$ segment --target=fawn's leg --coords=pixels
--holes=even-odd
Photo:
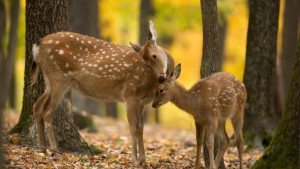
[[[219,164],[222,159],[222,156],[223,158],[225,152],[228,147],[229,143],[230,142],[226,132],[225,129],[225,121],[219,121],[217,133],[219,141],[219,149],[215,160],[216,168],[220,167],[219,166]]]
[[[143,130],[144,126],[143,117],[143,111],[144,107],[143,105],[139,105],[138,108],[138,125],[137,132],[138,148],[139,152],[138,161],[143,164],[146,162],[145,157],[144,145],[143,136]]]
[[[244,111],[243,107],[240,111],[239,109],[239,113],[231,119],[232,121],[233,127],[234,127],[236,143],[237,145],[239,156],[240,165],[240,169],[244,168],[243,167],[243,136],[242,132],[243,120],[243,109]]]
[[[42,147],[46,147],[45,133],[44,129],[45,129],[43,117],[44,109],[45,105],[49,100],[49,92],[45,91],[41,97],[34,103],[33,108],[33,113],[36,125],[37,134],[38,138],[38,146]],[[46,149],[42,150],[45,151],[45,150]]]
[[[138,165],[137,156],[137,139],[138,121],[138,110],[139,102],[136,100],[128,99],[128,101],[126,101],[127,111],[127,118],[129,123],[131,136],[132,142],[132,162],[136,165]]]
[[[215,163],[214,160],[214,139],[216,132],[218,124],[218,121],[216,120],[211,120],[211,121],[207,123],[206,133],[207,137],[206,141],[206,145],[208,149],[209,155],[210,166],[208,167],[211,169],[216,169]]]
[[[196,121],[195,124],[196,128],[196,132],[197,148],[197,152],[196,156],[195,167],[196,169],[200,169],[201,167],[201,155],[202,149],[205,133],[205,126],[202,124],[198,124]]]

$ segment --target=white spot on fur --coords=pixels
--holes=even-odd
[[[47,53],[50,53],[51,51],[51,49],[47,49]]]
[[[69,45],[66,45],[67,48],[69,48]]]
[[[48,44],[50,44],[54,41],[52,39],[50,40],[48,40]]]
[[[55,43],[58,44],[61,42],[57,40]]]
[[[69,35],[70,39],[71,38],[75,37],[73,35]]]
[[[51,61],[53,59],[53,55],[51,55],[50,57]]]
[[[103,71],[103,67],[102,67],[97,68],[101,71],[102,69]]]
[[[108,68],[108,65],[105,65],[105,68]]]
[[[64,51],[63,50],[59,50],[59,54],[62,55],[63,55]]]
[[[94,49],[98,48],[96,47],[98,46],[94,45]]]
[[[65,66],[67,69],[69,67],[69,63],[66,63]]]
[[[91,44],[91,41],[88,41],[89,44]]]
[[[138,80],[139,78],[139,76],[135,75],[134,78]]]

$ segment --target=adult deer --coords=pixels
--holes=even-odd
[[[216,73],[196,83],[191,89],[187,90],[175,81],[179,76],[181,71],[180,63],[162,84],[158,84],[155,88],[155,98],[152,106],[156,108],[170,101],[183,110],[184,110],[193,116],[196,126],[197,154],[195,164],[195,168],[201,168],[201,150],[205,134],[206,131],[207,140],[206,144],[209,152],[210,169],[214,169],[218,168],[220,162],[229,144],[229,140],[225,130],[225,121],[227,118],[231,119],[234,128],[240,163],[240,168],[242,168],[243,141],[242,134],[244,107],[246,100],[246,90],[243,84],[235,78],[232,74],[223,72]],[[214,160],[213,148],[214,144],[214,137],[217,132],[220,144],[216,159]]]
[[[143,109],[144,105],[150,103],[154,96],[154,88],[155,84],[158,80],[162,82],[167,74],[170,73],[174,66],[174,62],[171,55],[167,51],[156,44],[157,34],[152,22],[150,20],[148,39],[145,45],[141,46],[131,43],[133,48],[109,43],[105,41],[87,36],[69,32],[60,32],[43,37],[38,44],[33,45],[33,57],[38,66],[33,78],[33,84],[36,80],[40,69],[43,75],[45,82],[45,90],[42,96],[36,102],[33,107],[34,116],[38,135],[38,145],[42,146],[46,146],[44,129],[46,128],[46,133],[48,137],[51,149],[57,149],[57,144],[53,128],[53,116],[57,107],[60,103],[66,92],[72,89],[90,98],[99,100],[121,102],[125,102],[127,109],[127,116],[130,127],[130,131],[132,139],[132,161],[136,164],[139,162],[145,163],[145,155],[143,141]],[[139,149],[139,157],[137,160],[137,142]]]

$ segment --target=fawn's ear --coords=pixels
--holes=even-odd
[[[157,38],[157,34],[156,30],[152,21],[150,19],[149,24],[149,30],[148,37],[148,41],[150,41],[150,40],[156,43]]]
[[[141,50],[141,46],[138,45],[131,42],[130,43],[130,44],[132,47],[136,52],[140,52]]]
[[[170,78],[174,81],[180,76],[181,70],[181,64],[179,63],[174,69],[170,76],[172,77]]]

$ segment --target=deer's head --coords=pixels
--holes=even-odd
[[[168,65],[168,58],[167,54],[164,50],[164,49],[157,45],[156,41],[157,39],[157,33],[155,29],[154,25],[152,21],[150,21],[149,24],[149,31],[147,41],[145,45],[144,46],[140,46],[131,42],[130,43],[134,50],[139,53],[142,57],[144,61],[147,66],[151,67],[157,77],[159,82],[162,83],[166,77]]]
[[[168,76],[163,83],[158,83],[155,88],[154,90],[155,94],[155,97],[152,106],[153,108],[157,108],[166,103],[172,99],[172,94],[175,88],[174,87],[175,84],[174,83],[176,79],[180,76],[181,70],[181,64],[178,64],[174,69],[170,75],[168,75]]]

